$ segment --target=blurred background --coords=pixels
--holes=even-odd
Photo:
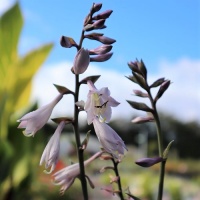
[[[112,9],[113,13],[106,22],[107,28],[102,31],[107,36],[118,40],[113,45],[113,56],[109,61],[102,63],[92,63],[81,78],[91,75],[102,75],[95,85],[99,88],[108,86],[112,96],[122,104],[113,110],[113,118],[110,124],[124,140],[129,150],[119,167],[123,185],[125,189],[129,187],[130,191],[136,196],[150,200],[156,199],[159,166],[156,165],[150,169],[144,169],[135,165],[135,160],[142,157],[152,157],[157,155],[157,142],[154,124],[135,125],[130,122],[134,117],[146,114],[133,110],[125,100],[142,101],[133,95],[133,90],[139,87],[124,77],[132,74],[126,62],[143,59],[148,70],[148,80],[150,84],[157,79],[163,77],[173,82],[158,103],[165,146],[172,140],[174,140],[167,164],[164,197],[163,199],[180,200],[195,200],[200,199],[200,153],[199,149],[200,141],[200,14],[200,0],[188,1],[190,0],[160,2],[156,1],[134,1],[128,0],[124,3],[118,0],[114,1],[102,0],[103,6],[101,11]],[[78,179],[63,197],[59,196],[59,187],[52,185],[52,177],[43,173],[44,166],[39,167],[39,160],[44,148],[57,126],[51,121],[32,138],[26,138],[18,128],[17,120],[24,114],[50,102],[55,96],[57,92],[53,84],[63,85],[72,90],[74,89],[74,78],[70,71],[76,51],[75,49],[65,49],[60,46],[59,41],[62,35],[72,37],[78,42],[80,37],[83,21],[92,6],[93,1],[89,0],[82,2],[75,0],[73,2],[61,0],[59,2],[51,1],[0,0],[0,124],[0,199],[31,199],[35,200],[52,199],[82,199],[80,185]],[[100,174],[99,170],[106,165],[112,165],[107,161],[96,160],[87,170],[88,174],[95,183],[96,188],[89,191],[92,199],[118,199],[116,197],[101,188],[109,189],[113,187],[109,182],[110,171]],[[60,159],[56,168],[57,171],[72,162],[77,162],[74,144],[74,138],[71,127],[67,126],[62,134]],[[86,157],[99,150],[99,144],[94,133],[93,127],[87,125],[85,113],[80,115],[81,125],[80,130],[83,135],[89,130],[93,130],[87,151]],[[67,96],[56,106],[51,117],[72,116],[73,98]],[[93,41],[84,41],[83,47],[90,49],[101,45]],[[80,93],[80,99],[86,100],[88,88],[83,86]],[[156,94],[156,89],[152,92]]]

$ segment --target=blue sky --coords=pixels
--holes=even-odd
[[[109,86],[111,92],[116,99],[121,102],[121,106],[116,113],[117,116],[126,115],[135,114],[126,103],[125,99],[135,100],[132,94],[132,90],[138,88],[123,77],[131,72],[127,66],[127,62],[142,58],[148,68],[149,82],[161,77],[165,77],[173,82],[166,94],[158,105],[159,109],[173,116],[185,121],[196,120],[200,122],[200,51],[200,0],[169,0],[165,1],[147,0],[102,0],[103,6],[101,12],[110,9],[114,11],[106,22],[107,28],[99,31],[104,33],[107,36],[118,40],[113,45],[113,56],[109,61],[102,63],[92,63],[84,75],[88,75],[101,74],[101,80],[98,81],[98,87]],[[76,54],[76,50],[62,48],[59,43],[61,35],[73,37],[78,43],[84,18],[89,11],[94,1],[90,0],[75,0],[71,1],[63,0],[56,1],[50,0],[46,1],[37,0],[31,1],[23,0],[19,0],[20,5],[24,16],[24,26],[21,37],[19,47],[19,51],[22,56],[28,51],[45,43],[54,42],[55,46],[41,69],[36,75],[34,80],[33,95],[33,99],[37,99],[42,104],[44,104],[56,95],[52,83],[61,84],[71,84],[74,80],[66,72],[66,68],[70,70],[74,58]],[[16,0],[0,0],[0,13],[10,6]],[[95,48],[101,44],[93,41],[84,40],[83,48]],[[43,94],[43,90],[48,90],[48,96]],[[87,94],[87,88],[82,92]],[[61,106],[59,111],[63,110]]]
[[[106,23],[108,27],[102,31],[108,36],[116,39],[113,50],[114,54],[112,59],[106,63],[102,63],[101,66],[112,68],[121,71],[128,69],[126,63],[136,58],[143,59],[153,72],[158,69],[158,62],[163,59],[174,61],[182,57],[187,57],[193,59],[199,58],[200,54],[200,3],[196,0],[169,0],[164,2],[155,0],[149,1],[142,0],[138,1],[130,0],[123,1],[119,0],[112,1],[102,0],[103,6],[102,11],[112,9],[113,13]],[[47,61],[49,63],[54,63],[63,60],[73,60],[75,51],[62,48],[59,44],[59,40],[61,35],[73,36],[76,41],[79,41],[80,33],[82,26],[83,20],[94,1],[88,0],[81,1],[77,0],[69,1],[65,0],[55,1],[44,1],[34,0],[34,1],[20,0],[20,4],[25,17],[25,26],[22,34],[22,38],[33,38],[28,47],[22,42],[20,50],[22,54],[28,49],[45,42],[54,41],[55,47]],[[98,43],[85,41],[84,48],[92,48],[98,46]]]

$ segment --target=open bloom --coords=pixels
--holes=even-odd
[[[106,87],[103,88],[99,90],[95,87],[92,81],[88,80],[87,83],[90,89],[89,94],[88,92],[87,100],[85,104],[85,110],[87,113],[87,118],[88,124],[91,124],[96,117],[97,117],[103,122],[108,122],[110,121],[112,112],[111,107],[115,107],[119,105],[120,103],[110,96],[110,92],[108,88]]]
[[[47,122],[50,117],[51,114],[53,109],[58,102],[62,99],[63,95],[63,94],[60,93],[53,101],[48,104],[44,106],[23,116],[21,119],[17,120],[17,121],[21,123],[19,124],[18,128],[25,128],[25,130],[23,132],[25,136],[34,136],[36,132],[44,126]]]
[[[80,172],[79,163],[75,163],[60,170],[53,175],[54,177],[54,184],[57,185],[62,185],[61,190],[60,188],[60,193],[63,194],[74,182],[75,178],[79,176]],[[102,154],[102,152],[98,152],[91,157],[88,160],[84,161],[84,166],[88,165],[91,162]]]
[[[58,160],[60,148],[60,136],[63,129],[65,125],[65,122],[63,121],[61,121],[56,130],[54,134],[49,141],[45,148],[41,157],[40,164],[41,166],[45,161],[45,167],[47,170],[50,166],[51,167],[50,171],[47,173],[51,173],[54,170]]]
[[[119,159],[121,154],[122,156],[124,153],[124,149],[128,150],[127,149],[124,143],[124,142],[118,134],[109,126],[105,123],[100,122],[96,117],[93,121],[94,128],[97,136],[101,144],[105,151],[111,154],[116,158]]]

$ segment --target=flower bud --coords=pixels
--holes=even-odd
[[[98,55],[107,53],[111,51],[112,47],[112,45],[102,45],[94,49],[90,50],[89,49],[89,54],[92,55]]]
[[[89,31],[97,29],[100,29],[104,27],[105,19],[101,19],[96,21],[92,24],[88,24],[84,27],[84,31]]]
[[[143,167],[150,167],[160,162],[162,162],[163,158],[161,157],[155,157],[153,158],[144,158],[138,159],[135,163],[140,166]]]
[[[143,92],[139,90],[133,90],[133,92],[134,92],[136,96],[143,97],[148,97],[148,94]]]
[[[170,80],[165,80],[167,81],[164,81],[161,85],[159,90],[155,98],[155,101],[157,101],[164,93],[168,88],[171,82]]]
[[[109,18],[109,17],[112,13],[114,11],[110,10],[107,10],[91,18],[94,20],[105,19]]]
[[[78,46],[74,40],[72,39],[74,38],[63,36],[61,36],[60,41],[61,46],[67,48],[71,48],[73,46],[77,47]]]
[[[103,34],[97,33],[91,33],[93,34],[84,35],[84,37],[92,40],[96,40],[104,44],[112,44],[117,41],[113,39],[108,37],[103,36]]]
[[[75,58],[73,66],[73,72],[76,74],[81,74],[85,72],[88,67],[90,60],[89,54],[88,50],[86,50],[83,48],[81,48],[78,52]]]
[[[102,7],[102,3],[95,3],[94,5],[93,3],[92,12],[95,13],[93,12],[98,12]]]
[[[154,118],[149,116],[145,117],[138,117],[134,118],[131,122],[136,124],[147,123],[145,122],[150,122],[154,121]]]
[[[103,62],[109,60],[113,54],[111,51],[110,53],[108,53],[96,56],[92,57],[90,57],[90,62]]]

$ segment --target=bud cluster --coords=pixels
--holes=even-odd
[[[128,65],[132,72],[132,75],[127,77],[128,79],[137,84],[143,89],[146,91],[144,92],[140,90],[133,90],[134,94],[139,97],[145,98],[149,98],[150,102],[151,102],[152,108],[145,104],[146,103],[131,101],[126,101],[135,109],[145,111],[152,114],[145,117],[137,117],[131,122],[136,123],[141,123],[150,122],[154,121],[155,107],[156,103],[161,97],[168,88],[170,84],[170,80],[166,80],[165,78],[160,78],[152,83],[151,85],[148,84],[147,79],[147,70],[143,60],[139,61],[137,60],[133,62],[132,61],[128,63]],[[159,89],[155,97],[153,98],[150,90],[155,87],[159,87]]]
[[[113,11],[111,10],[107,10],[102,12],[98,14],[95,13],[99,11],[100,11],[102,7],[101,3],[96,4],[94,3],[91,8],[89,13],[85,18],[82,31],[81,39],[79,44],[77,44],[73,38],[66,36],[62,36],[60,42],[61,46],[67,48],[76,47],[78,51],[76,57],[75,55],[74,63],[72,68],[72,72],[76,74],[81,74],[85,72],[88,67],[90,62],[103,62],[108,60],[112,57],[113,53],[109,51],[113,50],[112,49],[112,45],[110,45],[117,41],[116,40],[105,36],[104,35],[103,33],[95,32],[87,33],[94,30],[98,30],[105,29],[106,27],[105,23],[107,18],[111,15]],[[84,39],[94,40],[98,41],[102,44],[101,45],[93,49],[89,49],[89,50],[82,48],[82,43]]]

